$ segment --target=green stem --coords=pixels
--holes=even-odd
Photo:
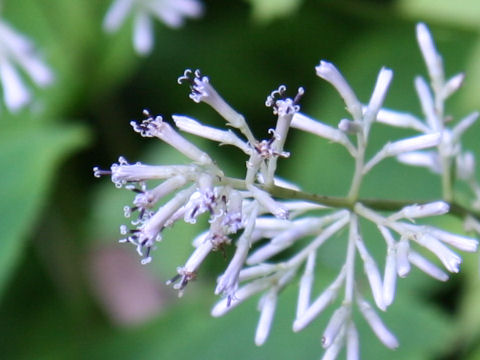
[[[357,137],[357,155],[355,159],[355,168],[353,177],[348,196],[349,201],[353,203],[358,197],[360,191],[360,187],[363,179],[363,175],[365,152],[366,142],[364,137],[361,132]]]
[[[451,162],[449,158],[447,157],[442,156],[442,194],[444,199],[449,202],[453,201],[454,196],[453,195],[453,187],[451,169]]]
[[[308,201],[322,205],[335,208],[343,208],[353,210],[356,203],[360,203],[374,210],[381,211],[395,212],[408,205],[417,204],[426,204],[439,199],[422,199],[400,200],[369,198],[359,198],[353,201],[347,197],[335,197],[310,193],[281,187],[275,185],[267,186],[259,184],[254,185],[267,192],[275,198],[287,200],[301,200]],[[480,221],[480,212],[475,211],[453,201],[446,201],[450,207],[449,214],[453,215],[459,218],[463,218],[469,214]],[[229,185],[239,190],[246,190],[245,180],[225,177],[218,182],[219,185]]]

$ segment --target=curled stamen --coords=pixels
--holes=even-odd
[[[281,85],[277,90],[272,91],[270,95],[268,96],[266,101],[265,104],[267,107],[271,107],[275,105],[278,97],[279,100],[283,98],[286,91],[286,87],[285,85]]]
[[[94,174],[95,175],[93,176],[98,178],[105,175],[111,175],[112,173],[112,171],[110,170],[103,170],[98,167],[94,167],[93,170]]]
[[[276,129],[271,128],[268,130],[268,134],[272,135],[272,138],[268,141],[270,145],[273,141],[282,139],[281,138],[281,136],[274,130]]]
[[[191,69],[186,69],[183,74],[182,76],[178,77],[177,82],[177,83],[181,85],[182,84],[185,82],[188,82],[193,85],[193,82],[191,74],[193,73]]]
[[[130,125],[133,127],[134,131],[140,133],[141,136],[146,137],[155,137],[157,132],[161,131],[163,120],[162,116],[158,115],[154,117],[150,115],[149,111],[145,109],[143,112],[144,116],[147,118],[140,123],[131,120]]]
[[[198,103],[205,100],[208,97],[214,94],[215,92],[212,87],[209,83],[209,78],[206,76],[202,76],[201,71],[198,69],[193,72],[191,69],[187,69],[182,76],[177,79],[178,84],[182,84],[185,82],[189,82],[191,92],[189,96],[192,100]]]
[[[286,91],[286,87],[282,84],[278,89],[272,92],[267,98],[265,105],[268,107],[272,107],[274,115],[284,116],[287,115],[291,115],[301,110],[300,109],[299,102],[304,93],[304,89],[301,87],[298,88],[298,91],[294,99],[288,98],[287,99],[285,95]]]

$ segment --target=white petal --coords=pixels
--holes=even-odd
[[[293,127],[316,135],[341,144],[345,146],[352,155],[355,156],[356,152],[355,148],[344,132],[340,130],[330,126],[314,120],[301,113],[295,113],[292,120],[291,125]]]
[[[195,120],[186,116],[176,115],[171,115],[177,127],[183,131],[215,141],[216,141],[222,144],[228,144],[233,145],[241,149],[245,154],[250,154],[252,150],[248,145],[230,130],[222,130],[212,127],[203,125]]]
[[[251,192],[253,197],[257,200],[260,205],[266,209],[275,216],[280,219],[284,219],[285,220],[289,218],[289,213],[287,209],[283,207],[280,203],[276,201],[266,192],[258,188],[253,185],[248,185],[247,188]]]
[[[346,359],[349,360],[358,360],[360,359],[359,350],[359,335],[357,330],[352,321],[348,326],[346,336],[346,345],[347,355]]]
[[[411,251],[408,256],[409,261],[419,269],[437,280],[445,282],[449,279],[449,276],[437,266],[419,254],[413,251]]]
[[[423,124],[420,120],[411,114],[403,113],[383,108],[379,110],[377,117],[377,121],[382,123],[397,127],[410,128],[422,132],[429,132],[428,127]]]
[[[21,58],[23,59],[18,59],[18,62],[24,69],[36,84],[40,86],[45,86],[50,84],[54,80],[54,76],[50,68],[45,64],[37,58],[33,56],[27,56],[27,55]]]
[[[257,327],[255,337],[255,345],[259,346],[263,345],[267,339],[270,331],[274,316],[276,307],[277,299],[277,293],[276,289],[272,289],[260,299],[260,308],[261,312],[259,321]]]
[[[343,305],[334,312],[323,334],[322,339],[322,345],[325,349],[332,345],[339,334],[342,328],[351,315],[351,310],[349,306]]]
[[[393,214],[389,217],[389,220],[394,221],[403,218],[410,219],[426,217],[442,215],[448,213],[449,209],[449,204],[445,202],[441,201],[437,201],[429,203],[423,204],[417,205],[419,204],[410,205],[403,208],[398,212]]]
[[[465,73],[460,73],[450,78],[444,86],[442,90],[442,95],[441,95],[443,99],[446,99],[458,90],[462,85],[465,77]]]
[[[402,163],[413,166],[425,167],[435,174],[441,173],[441,165],[439,161],[439,157],[437,152],[433,151],[411,151],[413,152],[408,152],[397,155],[397,160]]]
[[[306,311],[310,304],[311,292],[313,286],[314,278],[314,270],[316,259],[316,252],[312,252],[308,257],[305,267],[305,269],[300,281],[299,288],[297,304],[296,318],[298,318]]]
[[[419,23],[416,28],[417,32],[417,40],[426,64],[431,80],[435,83],[442,84],[444,80],[443,66],[443,62],[441,57],[436,50],[434,42],[429,30],[425,24]]]
[[[435,254],[442,262],[445,267],[451,272],[458,273],[460,269],[460,264],[462,260],[460,256],[446,246],[430,233],[426,233],[415,237],[415,241],[429,250]]]
[[[378,75],[374,90],[369,102],[368,106],[364,115],[364,120],[368,125],[375,120],[378,112],[382,105],[385,98],[393,76],[393,71],[389,69],[382,68]]]
[[[329,82],[336,88],[338,92],[344,100],[347,106],[347,110],[353,115],[354,120],[360,120],[362,117],[362,106],[355,94],[343,76],[336,67],[332,64],[328,62],[322,60],[318,66],[315,69],[318,76]]]
[[[396,262],[397,264],[397,272],[399,277],[403,278],[407,276],[411,268],[409,260],[409,256],[410,248],[408,240],[404,238],[405,239],[401,239],[397,246],[396,252],[397,256]]]
[[[234,298],[225,297],[215,305],[211,311],[211,316],[218,317],[223,315],[250,297],[268,288],[271,284],[268,278],[263,278],[258,280],[253,281],[239,288],[235,293]]]
[[[296,318],[293,324],[293,331],[297,332],[305,328],[309,324],[330,304],[337,298],[339,291],[340,287],[344,282],[346,271],[342,270],[335,280],[317,297],[313,303],[298,316]]]
[[[367,321],[371,328],[377,336],[380,341],[386,346],[391,349],[396,349],[399,345],[398,341],[391,331],[387,328],[381,319],[378,315],[373,309],[365,300],[357,298],[358,305],[361,312]]]
[[[4,95],[4,100],[7,107],[10,111],[14,112],[18,110],[30,101],[30,95],[28,89],[24,85],[18,73],[9,62],[3,60],[0,64],[0,81],[1,79]]]
[[[133,42],[135,50],[138,54],[143,55],[150,53],[153,47],[154,38],[153,29],[153,25],[151,19],[147,13],[143,11],[139,11],[135,18],[134,23]]]
[[[435,237],[441,241],[450,245],[460,250],[470,252],[475,252],[478,246],[478,242],[476,239],[454,234],[435,228],[430,228],[430,234]]]
[[[208,165],[213,163],[213,161],[208,154],[201,150],[192,143],[182,136],[169,125],[168,123],[164,122],[161,116],[152,117],[146,112],[148,118],[140,123],[133,121],[129,122],[135,131],[146,137],[156,137],[162,140],[192,160],[203,165]]]
[[[435,112],[434,101],[432,95],[428,86],[425,80],[422,77],[418,76],[415,79],[415,88],[421,104],[423,113],[424,113],[427,122],[432,132],[433,131],[438,131],[443,127]]]
[[[436,146],[440,143],[442,133],[429,133],[431,134],[416,136],[396,141],[391,143],[387,143],[383,148],[372,157],[364,167],[363,172],[365,175],[372,168],[381,161],[387,157],[396,156],[402,153],[405,153]]]
[[[397,257],[395,249],[391,247],[388,247],[384,274],[383,287],[383,298],[385,306],[388,306],[392,304],[395,296],[396,285],[397,271],[396,257]]]
[[[364,264],[364,271],[366,275],[369,282],[373,297],[378,308],[379,308],[385,312],[386,308],[383,298],[383,285],[380,273],[378,267],[376,263],[369,253],[360,237],[356,238],[356,245]]]
[[[108,10],[103,22],[103,26],[104,30],[108,32],[112,32],[116,30],[121,26],[132,7],[133,3],[133,0],[115,0],[111,6]]]

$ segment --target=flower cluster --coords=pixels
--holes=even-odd
[[[260,294],[259,305],[260,316],[255,337],[256,344],[261,345],[266,341],[272,324],[279,292],[300,274],[297,310],[292,330],[301,331],[339,298],[342,303],[333,313],[323,333],[322,344],[325,349],[324,359],[335,359],[344,346],[348,359],[359,359],[359,338],[353,315],[356,310],[363,316],[381,342],[389,348],[396,348],[400,343],[383,322],[375,308],[384,311],[394,302],[397,278],[407,277],[413,265],[436,280],[447,281],[449,272],[458,273],[462,258],[454,249],[469,252],[477,251],[478,240],[421,223],[423,218],[443,215],[450,212],[454,202],[452,176],[455,167],[457,178],[470,184],[478,201],[479,186],[474,178],[473,154],[462,151],[460,137],[478,116],[477,112],[468,116],[451,129],[446,126],[447,119],[443,111],[445,99],[460,87],[463,74],[444,81],[442,60],[425,25],[419,24],[417,28],[418,41],[428,69],[433,96],[425,80],[419,77],[415,83],[425,118],[424,122],[412,115],[381,108],[394,74],[390,69],[381,68],[369,103],[361,103],[347,81],[333,64],[322,60],[316,68],[317,75],[333,85],[345,102],[350,118],[341,120],[336,128],[313,119],[300,112],[299,103],[304,91],[301,87],[293,98],[286,97],[286,86],[281,86],[267,97],[266,105],[271,107],[277,120],[267,139],[257,139],[244,118],[223,99],[200,71],[187,70],[178,82],[190,84],[192,100],[210,105],[234,130],[225,130],[208,126],[186,116],[172,115],[176,127],[180,130],[240,149],[247,157],[245,177],[240,179],[228,177],[211,157],[180,134],[160,116],[153,117],[146,111],[146,121],[132,123],[134,130],[146,137],[158,137],[191,160],[189,165],[161,165],[129,164],[123,157],[108,170],[93,169],[95,176],[110,175],[116,187],[124,187],[137,193],[132,206],[124,208],[126,217],[139,213],[130,226],[122,225],[123,242],[133,243],[145,264],[151,260],[151,251],[162,238],[162,230],[180,220],[193,224],[203,213],[208,216],[209,228],[193,240],[194,252],[169,283],[182,294],[189,281],[194,279],[200,266],[209,253],[233,244],[237,247],[223,274],[218,278],[215,293],[224,296],[212,309],[212,316],[221,316],[252,296]],[[278,158],[291,156],[283,147],[290,128],[303,130],[344,146],[356,162],[350,188],[346,198],[333,198],[308,194],[275,176]],[[443,179],[443,196],[441,200],[422,203],[362,200],[359,195],[364,176],[386,157],[395,157],[403,163],[424,166],[439,174]],[[318,296],[313,294],[317,255],[326,241],[343,232],[348,232],[344,263],[339,265],[339,272]],[[418,130],[420,135],[388,142],[370,159],[365,158],[372,128],[376,122]],[[378,230],[386,251],[383,272],[370,252],[361,234],[364,222],[372,223]],[[480,224],[473,215],[464,219],[471,229],[479,231]],[[369,286],[367,291],[359,284],[365,276]],[[363,267],[364,275],[355,271],[358,260]],[[170,199],[157,206],[170,193]],[[295,244],[297,252],[288,251]]]
[[[104,19],[103,26],[107,32],[116,32],[124,22],[129,14],[132,13],[134,17],[133,34],[133,43],[135,51],[141,55],[145,55],[151,52],[153,47],[154,37],[152,18],[156,18],[168,26],[173,28],[177,28],[183,25],[185,17],[195,18],[201,16],[203,9],[202,4],[196,0],[114,0],[107,13]]]
[[[29,39],[16,31],[4,20],[0,20],[0,79],[3,90],[3,96],[6,107],[12,112],[16,112],[31,100],[30,92],[25,85],[20,74],[19,70],[26,73],[34,83],[41,87],[49,85],[53,80],[53,74],[49,67],[35,54],[33,45]]]

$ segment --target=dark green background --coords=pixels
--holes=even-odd
[[[16,115],[0,112],[0,166],[0,350],[2,359],[317,359],[322,353],[320,340],[329,312],[300,334],[290,332],[296,303],[296,285],[289,287],[281,297],[270,338],[262,348],[255,347],[253,340],[258,314],[254,299],[220,319],[211,318],[208,312],[217,299],[213,294],[215,279],[226,264],[220,254],[213,254],[203,267],[199,278],[180,300],[163,284],[191,253],[191,240],[202,228],[179,225],[165,235],[146,271],[151,272],[165,299],[162,312],[135,326],[116,325],[93,293],[89,268],[92,256],[100,251],[125,251],[136,257],[133,247],[117,245],[118,227],[124,222],[122,208],[132,200],[132,193],[117,189],[106,179],[94,179],[92,166],[109,167],[121,154],[130,160],[161,164],[185,161],[179,155],[153,139],[142,139],[130,129],[129,120],[141,118],[144,107],[167,118],[173,113],[189,115],[205,123],[221,127],[223,120],[204,104],[195,104],[187,98],[187,86],[178,86],[175,79],[187,68],[200,68],[226,100],[246,116],[258,137],[263,137],[276,120],[264,104],[267,95],[283,83],[293,92],[301,85],[307,90],[302,102],[303,111],[334,126],[345,116],[344,105],[331,86],[315,76],[314,67],[323,59],[336,63],[364,103],[368,100],[381,66],[394,69],[394,79],[385,103],[389,107],[422,115],[413,88],[413,76],[427,73],[415,40],[415,22],[427,22],[444,57],[447,75],[466,70],[467,80],[463,90],[448,101],[447,112],[459,119],[479,107],[480,2],[474,0],[370,1],[303,1],[295,0],[205,1],[205,16],[176,31],[156,22],[155,51],[143,59],[132,53],[130,22],[114,35],[103,34],[100,23],[110,2],[95,0],[4,0],[3,15],[14,27],[32,38],[56,73],[56,84],[35,94],[44,107],[39,113],[27,109]],[[480,359],[480,302],[477,255],[466,255],[462,271],[446,284],[440,284],[417,271],[398,283],[397,299],[383,318],[402,344],[396,352],[385,349],[360,318],[362,359]],[[350,181],[352,162],[344,148],[293,130],[286,146],[292,158],[279,161],[279,174],[301,185],[307,191],[328,195],[345,195]],[[440,195],[439,181],[424,169],[410,169],[388,159],[367,176],[361,195],[388,198],[435,199]],[[339,237],[318,254],[316,293],[330,282],[345,256],[344,242]],[[224,147],[220,153],[213,144],[198,140],[199,145],[208,150],[229,175],[243,176],[244,156]],[[371,154],[386,141],[411,134],[376,125],[372,130]],[[385,250],[382,240],[365,230],[367,246],[382,266]],[[476,124],[465,137],[465,147],[478,153],[479,128]],[[439,224],[452,232],[461,229],[457,220],[448,218]]]

